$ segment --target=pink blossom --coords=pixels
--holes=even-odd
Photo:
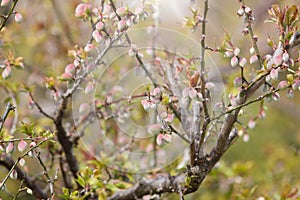
[[[157,88],[154,88],[152,92],[151,92],[154,97],[159,97],[161,95],[161,91],[159,87],[155,87]]]
[[[65,73],[73,74],[75,70],[75,67],[73,63],[69,64],[65,67]]]
[[[211,82],[207,82],[205,85],[205,89],[206,88],[209,90],[215,87],[215,84]]]
[[[15,143],[11,142],[7,144],[9,145],[6,146],[6,153],[8,154],[13,152],[14,150],[14,144]]]
[[[104,23],[100,21],[100,22],[97,23],[95,27],[97,30],[102,31],[104,28]]]
[[[256,55],[252,55],[250,58],[249,63],[250,61],[250,64],[256,63],[258,60],[258,56]]]
[[[86,87],[85,90],[85,94],[87,94],[91,93],[94,89],[94,84],[91,82],[89,82]]]
[[[254,129],[256,125],[255,121],[252,119],[250,121],[249,119],[248,126],[250,129]]]
[[[79,113],[83,113],[88,111],[90,107],[87,103],[82,103],[79,107]]]
[[[244,12],[243,8],[240,8],[237,12],[238,17],[239,16],[241,16],[245,13]]]
[[[94,49],[95,49],[95,45],[91,44],[87,44],[84,48],[84,51],[89,52]]]
[[[240,59],[239,64],[241,67],[244,67],[247,63],[246,57],[245,59],[244,57]]]
[[[121,32],[125,30],[126,28],[126,20],[123,19],[119,21],[117,26],[119,31]]]
[[[300,79],[296,79],[298,80],[295,80],[293,85],[292,86],[293,89],[295,90],[299,90],[300,92]]]
[[[1,6],[3,6],[7,5],[10,1],[11,0],[2,0],[1,2]]]
[[[172,136],[168,134],[158,134],[156,140],[156,141],[158,145],[163,145],[161,144],[165,141],[166,142],[171,142],[172,138]]]
[[[288,85],[287,81],[281,81],[280,83],[279,81],[278,88],[280,89],[284,89],[288,87]]]
[[[73,80],[73,75],[69,73],[64,73],[59,77],[57,78],[61,81],[69,81]]]
[[[76,7],[75,12],[75,16],[78,17],[84,17],[86,13],[90,8],[91,10],[91,5],[89,4],[80,4]]]
[[[237,87],[241,87],[242,85],[242,78],[238,77],[237,76],[234,80],[234,86]]]
[[[117,9],[116,12],[120,17],[121,15],[121,17],[126,15],[128,10],[126,7],[121,7]]]
[[[149,110],[151,108],[155,108],[156,105],[155,104],[153,101],[145,99],[146,100],[142,100],[141,103],[145,111],[146,109],[146,111]]]
[[[174,119],[174,115],[166,112],[162,112],[160,115],[161,118],[165,121],[169,123],[172,123]]]
[[[278,78],[278,70],[280,69],[273,69],[275,68],[271,69],[270,75],[273,80],[277,80]]]
[[[25,159],[21,158],[19,162],[19,163],[23,168],[25,164]]]
[[[243,137],[243,141],[245,142],[249,142],[250,138],[249,134],[244,134]]]
[[[182,93],[183,97],[190,97],[192,99],[196,97],[197,95],[197,90],[196,92],[195,88],[187,87],[183,89]]]
[[[233,67],[237,66],[239,61],[237,57],[235,56],[231,58],[231,62],[230,62],[232,67]]]
[[[92,36],[98,44],[99,43],[100,43],[102,39],[102,37],[99,31],[98,30],[94,30],[92,34]]]
[[[227,51],[224,53],[224,57],[231,58],[233,56],[233,52],[231,51]]]
[[[4,72],[3,70],[2,75],[3,79],[7,79],[11,77],[12,71],[12,70],[10,66],[6,66],[8,67],[5,67]]]
[[[282,55],[283,54],[277,54],[279,55],[274,55],[273,58],[273,63],[276,65],[274,66],[278,66],[281,65],[283,60]]]
[[[23,21],[23,17],[22,16],[18,11],[15,15],[15,20],[17,23],[21,23]]]
[[[23,140],[21,140],[18,144],[18,150],[19,152],[23,152],[26,148],[27,146],[27,142],[26,142]]]
[[[286,52],[284,52],[282,56],[282,58],[284,62],[288,62],[289,60],[289,54]]]
[[[237,56],[239,55],[240,51],[240,49],[236,47],[233,52],[234,55]]]

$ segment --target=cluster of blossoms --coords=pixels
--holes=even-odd
[[[127,7],[122,7],[116,8],[112,5],[108,3],[98,7],[94,7],[88,3],[80,3],[76,8],[75,12],[75,16],[84,20],[93,19],[93,27],[94,29],[92,33],[93,40],[97,42],[95,43],[99,43],[104,40],[109,40],[109,37],[113,35],[117,35],[125,31],[130,27],[139,22],[138,21],[147,17],[147,13],[144,6],[138,6],[132,11]],[[85,50],[93,49],[95,45],[88,44]]]

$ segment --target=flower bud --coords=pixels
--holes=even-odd
[[[22,16],[18,11],[15,15],[15,20],[17,23],[21,23],[23,21],[23,17]]]

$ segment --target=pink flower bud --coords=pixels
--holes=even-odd
[[[62,76],[58,77],[59,80],[63,82],[65,81],[69,81],[73,80],[73,75],[69,73],[63,73]]]
[[[23,17],[22,16],[18,11],[15,15],[15,20],[17,23],[21,23],[23,21]]]
[[[293,97],[294,99],[294,90],[291,88],[290,87],[287,91],[287,97],[292,99]]]
[[[282,57],[283,61],[287,63],[289,60],[289,55],[286,51],[285,53],[283,53]]]
[[[13,170],[10,175],[10,178],[16,180],[18,176],[17,171],[15,170]]]
[[[250,7],[246,7],[245,10],[245,11],[247,14],[251,14],[252,11]]]
[[[258,56],[256,55],[252,55],[254,56],[251,56],[249,61],[250,63],[251,64],[256,63],[258,60]]]
[[[98,44],[99,43],[100,43],[102,39],[102,37],[99,31],[98,30],[94,30],[92,34],[92,36]]]
[[[255,48],[253,47],[251,47],[249,51],[251,53],[249,54],[254,54],[255,52]]]
[[[244,67],[247,63],[246,57],[245,59],[244,57],[240,59],[239,65],[242,67]]]
[[[8,154],[13,152],[14,150],[14,144],[15,143],[11,142],[7,144],[9,145],[6,146],[6,153]]]
[[[68,64],[65,68],[65,73],[73,74],[75,70],[75,66],[72,62],[71,64]]]
[[[233,52],[231,51],[227,51],[224,53],[224,57],[231,58],[233,56]]]
[[[87,44],[84,48],[84,51],[89,52],[94,49],[95,49],[95,45],[91,44]]]
[[[241,87],[242,85],[242,78],[238,77],[234,79],[234,86],[237,87]]]
[[[233,52],[235,56],[238,56],[240,52],[240,49],[239,48],[235,48]]]
[[[104,23],[100,21],[100,22],[97,23],[95,27],[97,30],[102,31],[104,28]]]
[[[237,12],[238,17],[239,16],[241,16],[245,13],[244,12],[243,8],[240,8]]]
[[[126,20],[120,20],[118,23],[118,30],[121,32],[125,30],[126,28]]]
[[[8,67],[5,67],[4,72],[3,70],[2,75],[3,79],[7,79],[11,77],[12,71],[10,66],[6,66]]]
[[[7,5],[10,1],[11,0],[2,0],[1,2],[1,6],[3,6]]]
[[[87,94],[91,93],[94,89],[94,84],[91,82],[89,82],[86,87],[85,90],[85,94]]]
[[[126,15],[128,10],[127,9],[126,7],[121,7],[117,9],[116,12],[120,17],[121,15],[121,17]]]
[[[279,55],[274,55],[273,58],[273,63],[276,65],[274,66],[278,66],[281,65],[283,60],[282,55],[283,54],[277,54]]]
[[[167,142],[171,142],[172,138],[172,136],[168,134],[158,134],[157,138],[156,139],[157,144],[160,145],[165,141]]]
[[[231,58],[231,62],[230,62],[232,67],[234,67],[238,65],[238,61],[239,61],[237,57],[235,56]]]
[[[21,140],[18,144],[18,150],[19,152],[23,152],[26,148],[27,146],[27,142],[26,142],[23,140]]]
[[[88,111],[90,107],[87,103],[82,103],[79,108],[79,113],[83,113]]]
[[[26,162],[25,161],[25,160],[26,159],[21,158],[19,162],[19,163],[23,168]]]
[[[76,7],[75,12],[75,16],[78,17],[84,17],[86,13],[90,8],[91,10],[91,5],[89,4],[80,4]]]
[[[279,81],[278,88],[280,89],[284,89],[288,87],[288,85],[287,81],[281,81],[280,83]]]
[[[249,129],[254,129],[256,125],[255,121],[252,119],[248,122],[248,125]]]
[[[295,79],[294,85],[293,83],[292,87],[294,90],[299,90],[300,92],[300,80],[298,79],[296,81]]]
[[[275,68],[271,69],[270,75],[273,80],[277,80],[278,78],[278,69],[273,69]]]

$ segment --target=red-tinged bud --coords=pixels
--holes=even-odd
[[[12,170],[12,172],[10,174],[10,178],[16,180],[18,177],[17,171],[16,170]]]
[[[237,11],[237,15],[241,17],[242,15],[243,17],[244,12],[243,8],[241,8]]]
[[[252,56],[255,52],[255,48],[253,47],[251,47],[249,51],[251,55],[252,53]]]
[[[15,20],[17,23],[21,23],[23,21],[23,17],[22,16],[18,11],[15,15]]]
[[[235,48],[233,52],[235,56],[238,56],[240,52],[240,49],[239,48]]]
[[[242,78],[238,77],[234,79],[234,86],[237,87],[241,87],[242,85]]]
[[[19,164],[23,167],[24,167],[26,162],[25,163],[25,159],[21,158],[19,162]]]
[[[274,69],[271,69],[270,75],[273,80],[277,80],[278,78],[278,69],[279,69],[281,68],[276,69],[272,68]]]
[[[250,14],[252,13],[252,11],[250,7],[246,7],[245,9],[245,13]]]

